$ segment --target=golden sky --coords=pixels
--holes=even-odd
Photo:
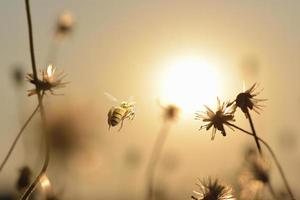
[[[210,132],[198,131],[201,123],[194,120],[193,111],[202,110],[203,104],[215,106],[217,96],[224,100],[234,99],[242,89],[244,80],[247,88],[257,81],[263,90],[260,97],[268,99],[266,106],[260,115],[254,114],[254,119],[260,134],[269,141],[283,162],[287,163],[284,167],[292,185],[296,189],[299,178],[299,138],[300,82],[300,13],[300,2],[290,0],[284,1],[239,1],[235,0],[221,1],[172,0],[167,1],[125,0],[100,1],[96,0],[31,0],[36,58],[39,69],[47,66],[46,60],[52,40],[56,20],[61,11],[68,10],[72,12],[76,21],[73,33],[58,45],[56,67],[68,74],[66,79],[71,82],[67,87],[61,90],[65,96],[47,97],[46,104],[47,109],[72,108],[83,110],[87,118],[92,118],[96,136],[105,140],[109,145],[102,148],[94,141],[93,148],[102,153],[106,162],[95,169],[104,180],[111,180],[108,184],[98,179],[85,181],[95,182],[107,191],[117,192],[127,179],[131,179],[130,175],[120,173],[123,156],[128,149],[135,149],[141,153],[142,165],[133,175],[138,183],[143,181],[143,171],[154,140],[161,126],[161,110],[157,103],[159,98],[164,103],[178,103],[186,114],[173,126],[164,150],[164,155],[175,155],[179,161],[178,171],[160,181],[172,181],[169,191],[176,192],[182,180],[189,182],[180,189],[179,197],[185,198],[193,188],[196,178],[209,175],[221,177],[229,182],[233,181],[232,175],[239,166],[245,146],[254,145],[254,141],[230,131],[228,136],[217,135],[214,141],[210,141]],[[17,88],[11,77],[13,66],[20,65],[24,73],[31,71],[24,1],[0,1],[1,25],[0,59],[1,121],[0,158],[2,158],[22,123],[33,109],[36,99],[26,96],[26,90],[32,87],[27,83]],[[114,104],[104,96],[104,92],[108,92],[122,101],[133,95],[137,108],[136,118],[131,122],[125,122],[121,134],[114,130],[109,133],[106,119],[108,110]],[[23,150],[33,142],[27,134],[25,142],[21,141],[5,173],[0,175],[0,182],[15,172],[23,162],[34,162]],[[281,141],[287,137],[294,137],[296,145],[290,150],[283,150]],[[82,186],[78,193],[82,197],[91,191],[97,193],[97,187]],[[237,117],[240,124],[248,128],[246,120],[241,115]],[[127,189],[138,195],[143,186]],[[106,195],[113,198],[118,195]]]

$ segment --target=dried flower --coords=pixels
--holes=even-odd
[[[235,101],[235,107],[239,107],[245,114],[248,112],[248,109],[252,110],[259,114],[259,112],[258,111],[264,106],[260,105],[259,106],[259,102],[267,100],[265,99],[260,99],[254,98],[261,92],[255,92],[258,86],[255,82],[249,89],[244,92],[238,94]]]
[[[253,179],[259,181],[263,183],[268,183],[270,180],[270,175],[269,177],[270,170],[270,166],[268,162],[261,157],[259,156],[255,156],[254,158],[249,160],[249,166],[248,166],[251,173],[252,180]]]
[[[14,81],[17,86],[22,86],[22,85],[24,82],[24,72],[22,68],[22,65],[18,64],[15,65],[11,67],[13,67],[12,76],[12,77]]]
[[[20,191],[27,187],[28,187],[31,182],[31,177],[32,173],[29,167],[27,166],[25,166],[20,169],[20,174],[18,179],[16,185],[17,190]]]
[[[177,119],[179,115],[180,110],[177,106],[173,104],[170,104],[166,106],[162,106],[162,107],[164,110],[163,114],[163,118],[167,121],[173,121],[177,120]]]
[[[28,81],[36,86],[36,87],[37,88],[28,90],[28,96],[31,96],[38,93],[40,91],[44,92],[43,93],[43,95],[46,91],[50,91],[51,94],[55,95],[53,91],[55,89],[57,89],[62,88],[66,86],[67,82],[62,82],[62,80],[65,76],[63,72],[59,74],[55,77],[55,74],[56,68],[51,65],[49,65],[45,71],[45,69],[41,71],[42,77],[42,79],[39,79],[35,80],[33,74],[27,74],[27,77],[26,77]]]
[[[206,130],[208,130],[212,127],[213,127],[212,134],[212,140],[214,139],[216,132],[216,130],[219,130],[223,136],[227,136],[224,128],[224,124],[230,127],[227,123],[231,121],[234,121],[234,111],[232,108],[232,103],[224,102],[221,104],[219,99],[217,99],[218,104],[216,112],[213,112],[209,107],[205,106],[206,110],[206,112],[196,112],[195,120],[201,120],[208,123],[202,126],[201,126],[199,130],[206,128]]]
[[[74,19],[72,13],[69,11],[64,11],[59,17],[57,23],[56,34],[62,36],[69,34],[73,29],[74,25]]]
[[[218,179],[212,180],[210,177],[209,179],[202,181],[199,179],[198,178],[199,182],[195,185],[199,186],[199,191],[194,191],[194,195],[191,196],[192,199],[197,200],[234,200],[233,192],[232,188],[224,184],[220,183]]]
[[[261,193],[264,187],[264,185],[268,184],[270,180],[270,167],[269,163],[256,153],[252,153],[251,155],[247,155],[245,162],[246,162],[242,171],[240,175],[239,180],[241,188],[241,197],[245,198],[246,199],[252,199],[252,197],[256,196]]]

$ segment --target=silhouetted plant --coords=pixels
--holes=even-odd
[[[17,181],[16,184],[16,189],[19,191],[21,191],[29,186],[31,182],[32,174],[32,173],[29,167],[27,166],[25,166],[21,168],[19,172],[19,176]]]
[[[198,183],[195,184],[198,186],[198,190],[194,191],[194,195],[191,196],[191,199],[196,200],[233,200],[235,199],[233,193],[233,191],[231,187],[227,185],[222,183],[217,179],[208,178],[207,180],[202,180],[198,179]]]
[[[62,79],[66,76],[63,72],[55,76],[56,68],[51,65],[50,65],[46,68],[48,69],[43,69],[41,72],[42,78],[40,79],[35,80],[32,73],[27,74],[27,77],[26,77],[28,81],[36,86],[36,87],[37,88],[28,90],[28,96],[34,95],[38,93],[38,92],[42,92],[42,96],[46,91],[48,91],[52,94],[55,95],[54,90],[65,87],[67,83],[68,82],[62,82]]]
[[[252,153],[251,155],[248,155],[245,161],[245,165],[240,177],[240,180],[242,188],[242,192],[243,194],[243,189],[250,191],[256,195],[260,191],[256,191],[265,188],[266,187],[269,189],[270,193],[273,197],[275,199],[277,199],[277,196],[273,187],[271,183],[270,164],[266,160],[266,159],[262,157],[257,155],[256,153]],[[250,196],[248,193],[248,198],[250,198]]]
[[[207,131],[208,130],[213,127],[212,131],[212,135],[211,139],[214,140],[215,136],[217,130],[220,131],[223,136],[226,136],[226,132],[224,126],[225,124],[229,127],[227,123],[227,122],[231,122],[234,121],[234,111],[232,108],[231,103],[224,103],[226,102],[220,103],[220,101],[218,97],[217,102],[218,104],[215,112],[212,110],[207,106],[205,106],[206,110],[205,112],[199,112],[201,111],[196,112],[195,120],[201,120],[207,124],[201,126],[199,130],[203,129],[204,127]]]
[[[69,11],[65,11],[61,14],[60,14],[56,22],[55,27],[54,34],[52,40],[48,49],[47,60],[46,58],[47,63],[51,63],[55,64],[56,62],[59,48],[58,48],[62,41],[73,32],[75,23],[74,18],[71,12]]]
[[[259,104],[261,101],[265,101],[267,99],[257,99],[256,96],[261,92],[255,92],[256,87],[257,89],[257,85],[255,82],[249,89],[244,92],[238,94],[235,100],[235,104],[234,107],[236,107],[240,108],[245,115],[246,117],[249,121],[256,144],[260,154],[262,154],[262,152],[261,147],[257,138],[257,133],[256,133],[252,118],[251,117],[249,110],[252,110],[256,112],[256,113],[260,113],[259,112],[263,106]]]
[[[47,124],[45,110],[43,103],[43,98],[45,91],[49,90],[51,92],[52,89],[66,85],[60,81],[63,79],[59,76],[57,80],[54,77],[55,68],[49,67],[47,68],[47,72],[42,73],[42,77],[41,81],[38,77],[36,66],[34,47],[33,40],[33,33],[32,26],[29,0],[25,0],[27,19],[28,24],[29,40],[30,51],[32,67],[32,73],[28,77],[31,83],[35,84],[35,89],[31,90],[31,94],[37,94],[39,104],[40,108],[40,113],[42,121],[42,126],[44,134],[45,140],[45,159],[42,167],[39,173],[35,179],[27,189],[23,195],[21,199],[24,200],[28,199],[28,198],[34,190],[37,185],[47,170],[50,158],[50,147],[48,137],[49,137],[47,128]]]
[[[178,107],[172,104],[165,106],[160,106],[163,110],[163,118],[164,122],[159,134],[158,135],[155,141],[153,149],[151,153],[149,162],[147,167],[146,176],[146,199],[149,200],[153,199],[154,195],[154,187],[155,173],[156,167],[161,155],[163,147],[166,141],[166,139],[168,135],[171,123],[175,121],[178,117],[180,111]]]
[[[196,119],[200,119],[209,124],[205,124],[206,130],[213,126],[216,130],[217,129],[221,131],[221,133],[225,133],[224,126],[225,125],[233,129],[237,129],[255,138],[256,144],[259,144],[259,142],[263,143],[270,153],[279,171],[288,192],[292,200],[294,200],[295,199],[281,166],[274,152],[268,144],[268,143],[256,135],[254,128],[254,126],[252,120],[249,120],[251,125],[252,130],[253,132],[246,131],[246,130],[230,122],[231,121],[233,121],[235,109],[238,105],[244,105],[246,110],[245,110],[247,115],[250,119],[250,115],[248,110],[248,106],[255,106],[250,102],[252,97],[257,96],[253,93],[252,96],[248,94],[243,94],[241,95],[246,95],[247,98],[244,99],[244,104],[238,103],[240,104],[233,104],[233,102],[228,104],[224,103],[221,104],[219,100],[218,101],[218,107],[216,112],[213,112],[210,108],[206,107],[207,111],[206,110],[207,116],[199,115],[199,112],[196,112]],[[224,110],[225,107],[230,110],[232,109],[234,110],[226,114]],[[261,151],[261,147],[257,146],[260,151],[259,151],[261,156],[262,156]],[[248,91],[248,92],[253,91],[254,85]],[[220,113],[222,113],[217,115],[218,111]],[[237,100],[233,101],[237,103]],[[229,117],[225,117],[223,116],[228,116],[229,114]],[[215,132],[214,130],[213,135]],[[226,105],[228,106],[223,106]],[[226,120],[229,119],[231,120]]]

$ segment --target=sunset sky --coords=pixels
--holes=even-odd
[[[57,45],[57,58],[54,64],[59,71],[64,71],[67,75],[66,80],[71,82],[67,87],[58,91],[65,96],[47,96],[45,101],[46,111],[54,114],[53,110],[76,110],[75,114],[88,122],[96,140],[93,141],[89,156],[83,156],[92,167],[87,167],[91,172],[79,173],[75,179],[80,181],[80,185],[64,187],[66,191],[73,188],[79,199],[91,194],[96,196],[99,191],[106,197],[116,198],[123,193],[136,193],[136,199],[142,196],[144,170],[154,141],[162,124],[160,102],[164,105],[175,103],[182,111],[182,116],[173,126],[163,152],[162,160],[169,155],[178,163],[177,171],[164,174],[160,184],[167,183],[168,191],[181,199],[189,197],[197,177],[216,176],[232,184],[236,180],[233,176],[240,167],[244,151],[249,145],[255,147],[253,139],[229,130],[225,138],[218,132],[214,141],[210,141],[211,131],[198,130],[202,123],[194,120],[194,112],[204,109],[203,105],[216,106],[216,97],[226,100],[233,100],[243,89],[243,81],[247,89],[256,81],[264,91],[258,96],[269,101],[263,102],[266,106],[260,114],[252,114],[259,135],[266,139],[274,149],[282,163],[293,189],[297,192],[299,179],[300,155],[299,135],[300,87],[300,1],[287,0],[262,1],[258,0],[246,1],[231,0],[225,1],[171,0],[167,1],[125,0],[31,0],[34,39],[37,64],[39,69],[47,67],[47,56],[52,42],[56,20],[63,11],[71,11],[75,21],[74,31]],[[13,70],[18,66],[24,74],[31,72],[27,25],[24,1],[4,0],[0,2],[0,23],[1,27],[0,48],[0,112],[1,133],[0,140],[0,158],[4,157],[12,140],[37,103],[36,97],[27,97],[26,90],[34,87],[27,82],[18,87],[12,78]],[[40,116],[36,116],[35,122],[20,141],[11,159],[0,176],[0,184],[9,191],[13,186],[17,171],[24,163],[31,164],[37,169],[42,164],[36,161],[37,153],[28,154],[35,144],[30,135],[38,122]],[[106,91],[121,101],[133,97],[136,102],[137,112],[134,121],[124,121],[124,128],[119,132],[115,129],[108,131],[107,114],[111,106],[116,105],[104,95]],[[122,160],[127,151],[139,151],[141,166],[134,172],[122,172]],[[250,128],[243,114],[239,113],[236,118],[238,124],[248,129]],[[126,184],[128,179],[135,180],[139,184],[122,188],[122,184]],[[274,181],[281,187],[282,183],[274,166]],[[163,174],[162,166],[157,174]],[[92,179],[82,179],[90,175]]]

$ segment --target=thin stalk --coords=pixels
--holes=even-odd
[[[149,163],[147,168],[146,179],[146,198],[147,200],[151,200],[153,198],[154,188],[154,182],[156,167],[158,162],[161,155],[162,150],[168,135],[169,130],[170,126],[169,122],[165,122],[159,134],[156,139],[150,158]]]
[[[33,183],[28,187],[26,191],[21,198],[21,200],[27,200],[31,194],[32,194],[36,187],[39,183],[39,182],[42,177],[46,172],[49,163],[50,157],[50,155],[49,142],[47,138],[45,141],[46,142],[45,149],[45,159],[42,168],[39,173],[37,177],[35,179]]]
[[[37,105],[37,106],[29,117],[25,122],[23,126],[21,128],[19,132],[13,142],[8,152],[5,157],[0,166],[0,173],[7,162],[11,155],[19,139],[26,128],[27,126],[30,122],[38,110],[39,109],[39,105]]]
[[[271,183],[269,182],[271,181],[267,182],[267,186],[271,195],[273,196],[273,198],[277,200],[278,199],[273,187]]]
[[[56,42],[55,38],[53,38],[48,49],[47,57],[46,61],[48,62],[46,63],[53,64],[55,65],[56,64],[57,54],[58,49],[57,40]]]
[[[279,172],[281,176],[285,186],[291,198],[291,200],[296,200],[292,192],[287,180],[280,163],[279,162],[274,152],[268,143],[259,137],[256,137],[259,141],[263,143],[266,148],[267,148],[271,155]],[[254,134],[246,130],[228,122],[227,123],[228,125],[233,127],[249,135],[254,136]]]
[[[45,174],[46,170],[47,170],[50,158],[50,150],[48,138],[47,124],[46,119],[45,111],[43,103],[43,95],[38,87],[38,85],[36,84],[37,95],[38,97],[38,102],[40,106],[40,114],[42,123],[42,127],[45,134],[45,146],[46,144],[45,151],[45,159],[42,168],[37,176],[34,181],[25,192],[22,197],[21,199],[23,200],[27,200],[28,198],[34,190],[43,174]],[[26,10],[27,19],[28,25],[29,41],[30,51],[33,76],[35,83],[37,83],[37,82],[38,78],[37,74],[35,58],[34,50],[33,35],[31,17],[29,0],[25,0]]]
[[[258,140],[254,125],[252,118],[248,109],[247,110],[246,115],[247,115],[251,128],[256,144],[257,147],[260,154],[261,156],[262,154],[262,152],[261,147]]]

